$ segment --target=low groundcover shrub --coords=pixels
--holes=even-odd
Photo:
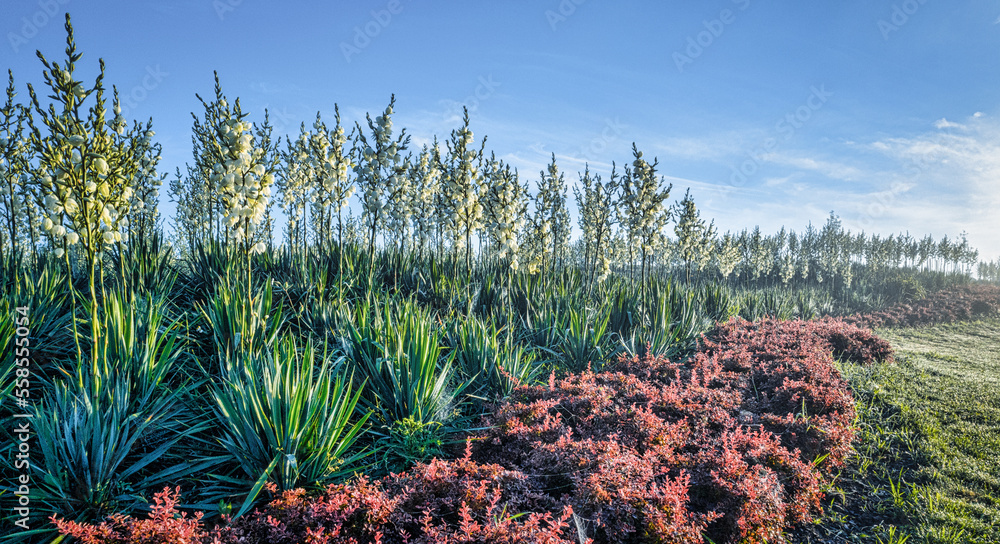
[[[956,287],[939,291],[914,302],[896,305],[881,311],[863,315],[848,317],[846,321],[865,327],[909,327],[948,323],[964,320],[984,318],[996,314],[1000,309],[1000,286],[984,284],[975,284]]]
[[[656,356],[622,357],[601,372],[586,371],[551,380],[547,386],[519,387],[487,417],[488,430],[470,439],[465,455],[455,460],[436,460],[374,482],[364,478],[328,487],[321,495],[309,497],[301,490],[287,491],[251,514],[209,530],[201,526],[200,517],[166,516],[176,501],[176,494],[159,494],[151,517],[160,523],[116,517],[96,526],[59,522],[61,532],[79,537],[85,544],[141,542],[212,542],[441,543],[488,542],[701,543],[705,541],[758,543],[779,541],[784,528],[810,520],[820,509],[824,486],[848,454],[853,436],[854,399],[833,365],[836,357],[864,364],[891,360],[891,346],[866,330],[839,320],[747,322],[736,318],[707,333],[695,355],[683,363]],[[154,525],[190,538],[149,536]]]

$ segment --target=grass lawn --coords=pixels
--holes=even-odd
[[[943,325],[924,328],[881,330],[877,332],[897,349],[897,365],[868,368],[842,364],[841,369],[853,386],[858,403],[857,452],[829,494],[830,512],[820,523],[789,535],[797,542],[963,543],[1000,543],[1000,319]]]

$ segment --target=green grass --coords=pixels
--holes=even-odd
[[[837,542],[952,543],[1000,543],[1000,319],[927,327],[877,331],[896,348],[898,364],[869,368],[842,364],[841,369],[854,388],[858,404],[856,454],[829,495],[829,513],[818,525],[795,532],[796,542],[827,542],[835,536]]]

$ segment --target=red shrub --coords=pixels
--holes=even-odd
[[[477,442],[475,458],[494,461],[533,476],[547,493],[591,522],[591,535],[598,542],[700,542],[702,532],[717,542],[772,542],[786,525],[806,521],[820,508],[821,486],[827,475],[812,462],[826,454],[825,466],[840,466],[849,450],[854,412],[853,398],[834,367],[832,355],[866,363],[891,359],[891,347],[868,331],[838,321],[802,322],[764,321],[752,324],[738,319],[717,327],[690,361],[682,364],[655,357],[623,358],[607,372],[572,375],[547,387],[520,387],[490,418],[494,427]]]
[[[139,520],[127,516],[113,515],[106,521],[96,525],[79,523],[57,519],[54,515],[52,521],[61,533],[77,538],[83,544],[208,544],[226,542],[224,533],[218,529],[207,531],[202,526],[200,512],[190,517],[185,514],[177,512],[176,505],[179,499],[180,487],[173,491],[167,488],[154,496],[154,503],[147,519]]]
[[[373,484],[362,478],[352,484],[330,485],[321,497],[307,498],[300,490],[283,493],[282,497],[234,524],[233,531],[242,542],[256,542],[272,544],[291,544],[304,542],[343,543],[376,543],[451,544],[479,542],[568,544],[573,541],[568,530],[572,509],[559,507],[548,497],[537,492],[531,480],[523,474],[494,465],[476,463],[467,456],[453,461],[435,460],[428,464],[418,464],[409,471],[388,477]],[[528,516],[514,517],[525,512]]]
[[[308,497],[302,489],[285,492],[263,507],[223,528],[205,532],[200,523],[201,513],[189,518],[175,512],[176,495],[167,490],[157,496],[157,506],[147,521],[118,516],[96,526],[54,520],[62,533],[80,538],[84,544],[300,544],[454,544],[488,542],[502,544],[570,544],[577,542],[568,528],[572,510],[535,491],[526,475],[497,466],[476,463],[467,457],[452,461],[435,460],[373,484],[363,477],[351,483],[328,486],[320,496]]]
[[[937,292],[911,304],[902,304],[874,313],[848,317],[847,321],[866,327],[910,327],[952,322],[978,318],[996,314],[1000,308],[1000,286],[992,285],[978,284],[952,288]]]
[[[737,319],[715,327],[691,359],[683,364],[658,357],[623,357],[606,372],[576,374],[542,387],[518,387],[487,422],[492,426],[461,459],[423,464],[373,483],[365,478],[329,487],[318,497],[307,497],[302,490],[291,491],[224,528],[204,531],[200,514],[189,518],[175,514],[176,495],[160,493],[149,521],[118,516],[96,526],[57,521],[60,530],[86,543],[207,543],[448,544],[482,542],[568,544],[586,536],[596,543],[700,543],[707,537],[716,542],[754,544],[779,540],[783,528],[807,521],[819,508],[828,467],[841,466],[853,436],[854,400],[833,364],[833,356],[866,364],[891,360],[891,347],[869,331],[835,320],[782,322],[770,320],[752,323]]]

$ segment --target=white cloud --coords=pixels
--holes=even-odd
[[[898,166],[896,183],[904,184],[906,191],[898,191],[880,214],[868,214],[870,222],[880,223],[888,219],[905,223],[905,227],[913,230],[931,232],[938,236],[946,234],[953,236],[964,230],[968,232],[970,241],[988,259],[1000,256],[1000,238],[997,234],[1000,205],[1000,123],[981,114],[971,116],[962,123],[947,123],[964,128],[960,133],[937,130],[905,138],[888,138],[872,143],[870,148],[893,160]]]
[[[962,125],[957,123],[949,122],[946,118],[942,118],[934,123],[934,126],[939,129],[954,128],[966,128]]]
[[[846,181],[859,181],[865,179],[865,172],[857,166],[836,161],[831,161],[807,157],[798,156],[788,153],[771,153],[764,155],[764,159],[768,162],[793,168],[802,171],[814,172],[831,179]]]

